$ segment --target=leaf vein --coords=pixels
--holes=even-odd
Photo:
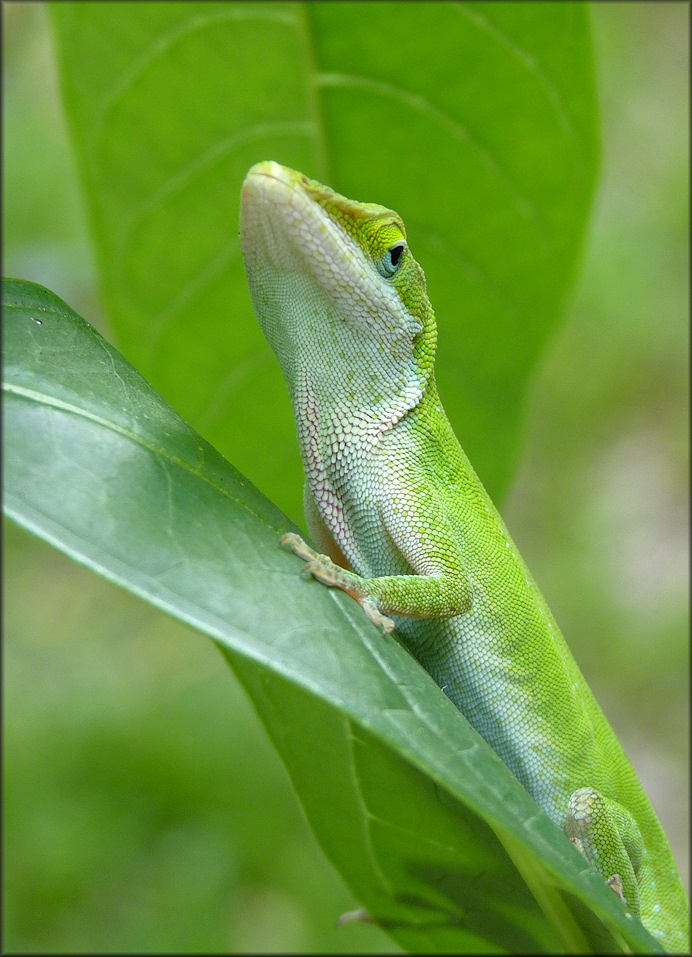
[[[180,192],[197,176],[237,146],[277,134],[286,134],[295,133],[316,136],[311,121],[275,121],[247,126],[236,130],[230,135],[216,142],[209,148],[190,161],[170,177],[145,200],[130,213],[128,222],[123,232],[122,245],[126,246],[131,240],[131,236],[137,223],[149,212]]]
[[[244,501],[231,494],[226,487],[217,483],[184,460],[177,457],[161,447],[147,441],[141,436],[97,414],[65,401],[12,383],[3,382],[3,392],[33,401],[40,405],[82,418],[122,436],[145,449],[159,459],[167,461],[196,477],[229,501],[233,502],[257,519],[265,527],[277,533],[281,532],[282,528],[272,524],[254,510]],[[203,441],[199,436],[199,442]]]
[[[465,125],[432,103],[421,95],[376,79],[368,77],[336,73],[324,73],[317,76],[317,81],[322,87],[362,89],[380,96],[396,100],[416,112],[429,118],[448,131],[454,138],[469,145],[481,158],[488,170],[504,184],[515,206],[524,218],[539,222],[538,210],[519,189],[489,150]]]
[[[559,91],[550,77],[545,71],[535,56],[522,47],[516,40],[504,32],[475,9],[461,3],[455,3],[452,7],[464,16],[480,30],[485,32],[508,51],[514,58],[534,74],[546,91],[555,108],[558,119],[567,135],[577,147],[581,148],[579,138]]]
[[[294,24],[291,15],[280,11],[254,10],[224,7],[221,13],[200,14],[165,32],[151,42],[141,55],[114,81],[101,98],[102,123],[105,116],[119,99],[136,83],[137,79],[156,59],[162,55],[180,38],[205,28],[211,24],[226,21],[258,20],[279,23],[290,26]]]
[[[170,325],[201,292],[210,286],[230,263],[238,256],[240,251],[238,239],[234,238],[226,244],[201,267],[194,275],[190,277],[169,301],[151,317],[148,337],[146,343],[146,356],[148,361],[154,357],[157,344]]]

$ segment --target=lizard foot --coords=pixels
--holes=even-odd
[[[311,575],[328,587],[337,587],[346,590],[349,582],[347,577],[348,573],[341,569],[327,556],[319,553],[306,544],[300,536],[294,533],[287,533],[279,540],[279,545],[289,547],[295,554],[306,562],[302,572]]]
[[[635,916],[639,916],[641,907],[637,873],[641,864],[643,843],[638,826],[631,813],[612,799],[607,799],[595,789],[586,786],[574,792],[569,800],[565,830],[572,843],[588,862],[597,869],[606,883]]]
[[[278,545],[289,547],[295,554],[306,562],[302,572],[311,575],[327,587],[335,587],[347,593],[359,603],[369,620],[378,627],[382,628],[383,634],[389,634],[395,627],[394,621],[380,612],[374,599],[365,592],[361,584],[363,580],[353,573],[343,569],[332,561],[328,556],[320,554],[306,544],[300,536],[291,532],[282,536]]]
[[[622,880],[619,874],[615,874],[607,880],[608,886],[613,890],[623,903],[627,904],[624,894],[624,890]]]

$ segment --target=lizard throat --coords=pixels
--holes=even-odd
[[[325,394],[312,382],[308,370],[303,370],[293,395],[294,410],[306,481],[316,504],[328,529],[348,557],[352,545],[348,522],[345,517],[342,489],[349,487],[348,476],[354,470],[363,470],[365,462],[372,455],[385,434],[395,426],[405,415],[419,404],[423,396],[425,383],[415,381],[407,385],[397,394],[385,397],[373,405],[362,405],[343,396],[327,404],[317,399]]]

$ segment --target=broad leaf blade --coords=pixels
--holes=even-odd
[[[349,598],[300,579],[296,558],[277,549],[278,535],[290,525],[279,512],[173,412],[122,357],[56,296],[33,284],[13,280],[4,285],[5,380],[4,385],[4,504],[10,516],[80,561],[217,640],[244,682],[288,767],[320,842],[367,908],[403,947],[440,951],[528,949],[615,950],[618,934],[636,952],[656,951],[656,944],[637,922],[627,920],[618,902],[421,668],[392,637],[381,637]]]
[[[94,228],[108,312],[117,344],[164,397],[297,521],[302,522],[300,465],[284,384],[251,313],[237,240],[240,184],[251,164],[271,158],[318,178],[351,197],[389,205],[403,215],[413,252],[425,269],[442,345],[436,371],[441,397],[471,460],[494,499],[507,487],[518,454],[522,399],[537,359],[551,331],[576,261],[595,177],[597,146],[596,106],[587,9],[584,4],[390,3],[196,3],[51,4],[65,101]]]

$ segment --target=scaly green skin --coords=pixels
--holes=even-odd
[[[397,214],[380,206],[353,202],[295,171],[267,161],[250,169],[242,192],[241,243],[254,309],[281,366],[291,395],[306,476],[305,507],[310,532],[327,555],[319,555],[293,534],[284,538],[320,582],[343,589],[359,601],[370,619],[388,631],[395,625],[407,647],[540,804],[668,951],[688,952],[688,906],[682,884],[661,826],[632,768],[579,671],[544,600],[454,434],[441,405],[433,376],[437,326],[426,292],[424,274],[406,246],[404,226]]]

